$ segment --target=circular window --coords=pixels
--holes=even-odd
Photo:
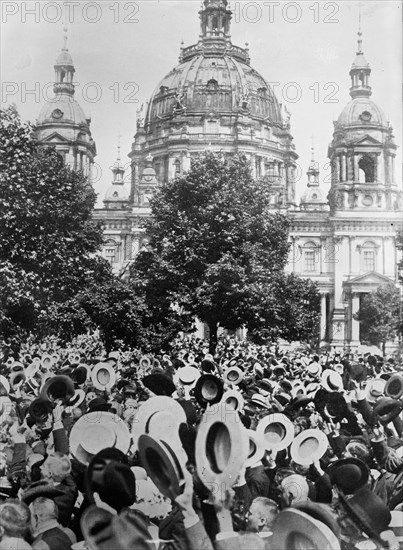
[[[362,200],[363,205],[366,206],[371,206],[373,203],[373,199],[371,195],[365,195]]]
[[[52,113],[52,118],[58,119],[62,118],[64,113],[59,109],[54,109]]]
[[[312,196],[313,201],[314,200],[317,200],[318,197],[316,193],[315,192]]]
[[[368,122],[371,120],[372,116],[370,112],[369,111],[365,111],[363,112],[362,112],[359,118],[363,121]]]

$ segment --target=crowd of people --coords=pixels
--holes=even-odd
[[[403,549],[403,369],[397,358],[367,354],[301,351],[275,346],[259,346],[226,337],[220,339],[213,355],[204,341],[185,336],[174,341],[168,354],[154,355],[114,352],[100,354],[85,348],[34,347],[0,360],[0,550],[236,550],[304,550]]]

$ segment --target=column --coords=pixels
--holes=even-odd
[[[351,318],[351,338],[352,342],[359,342],[360,330],[360,325],[359,321],[355,320],[353,316],[355,314],[358,312],[360,305],[359,294],[355,293],[352,296],[350,316]]]
[[[169,167],[168,176],[168,180],[171,180],[175,178],[175,157],[173,156],[171,157],[170,155],[169,160]]]
[[[340,181],[345,182],[346,180],[346,157],[344,153],[341,156],[341,176]]]
[[[248,159],[250,162],[252,177],[254,179],[256,179],[257,175],[256,174],[256,156],[253,154],[251,154],[248,158]]]
[[[320,340],[322,341],[325,339],[326,333],[327,318],[326,303],[326,293],[321,293],[321,300],[320,321]]]
[[[336,154],[335,161],[335,181],[336,183],[340,181],[340,157],[337,155]]]
[[[262,178],[265,174],[265,161],[264,157],[260,157],[260,171]]]
[[[391,183],[394,183],[395,181],[395,157],[393,154],[391,157]]]
[[[358,155],[355,154],[354,157],[354,181],[358,182],[359,180],[359,159]]]
[[[378,154],[377,153],[375,157],[374,170],[374,181],[377,182],[379,181],[379,165],[380,155]]]

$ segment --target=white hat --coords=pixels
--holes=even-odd
[[[301,432],[297,435],[291,445],[290,452],[293,461],[302,465],[309,465],[322,457],[325,453],[328,447],[328,439],[325,433],[318,429],[309,429]]]
[[[386,380],[380,378],[376,378],[369,381],[366,386],[365,390],[365,394],[367,401],[371,402],[375,402],[379,397],[383,396],[386,384]]]
[[[294,436],[294,425],[288,417],[281,413],[272,413],[264,417],[259,423],[256,430],[258,434],[262,437],[265,442],[266,449],[277,452],[288,447],[292,441]]]
[[[338,392],[343,390],[343,382],[342,378],[339,373],[334,371],[330,369],[325,369],[322,374],[321,381],[322,386],[329,392]]]
[[[129,429],[125,422],[115,414],[103,411],[95,411],[86,414],[79,418],[74,424],[70,433],[70,451],[73,456],[83,464],[89,464],[93,456],[103,449],[110,447],[114,447],[126,454],[130,446],[130,434]]]
[[[115,385],[116,381],[116,374],[112,365],[108,363],[104,362],[100,362],[95,365],[92,370],[91,375],[91,380],[94,387],[100,390],[104,390],[111,389]]]

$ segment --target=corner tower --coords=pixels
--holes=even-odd
[[[67,46],[67,30],[65,27],[64,45],[54,65],[55,73],[55,80],[53,88],[55,96],[43,106],[36,122],[36,137],[41,145],[55,147],[57,151],[74,170],[83,170],[91,182],[92,165],[96,154],[96,146],[90,131],[90,118],[86,117],[81,107],[74,97],[75,91],[74,81],[75,67]]]
[[[328,196],[333,237],[333,256],[334,298],[331,315],[331,342],[334,346],[355,348],[363,337],[359,323],[353,316],[358,312],[362,298],[382,284],[396,281],[396,232],[402,222],[401,193],[395,181],[394,162],[397,147],[394,140],[393,131],[381,108],[371,99],[372,93],[370,82],[371,67],[363,55],[361,28],[358,33],[358,46],[355,58],[350,70],[351,85],[350,90],[351,100],[345,107],[334,125],[333,139],[328,150],[332,175],[331,188]]]

